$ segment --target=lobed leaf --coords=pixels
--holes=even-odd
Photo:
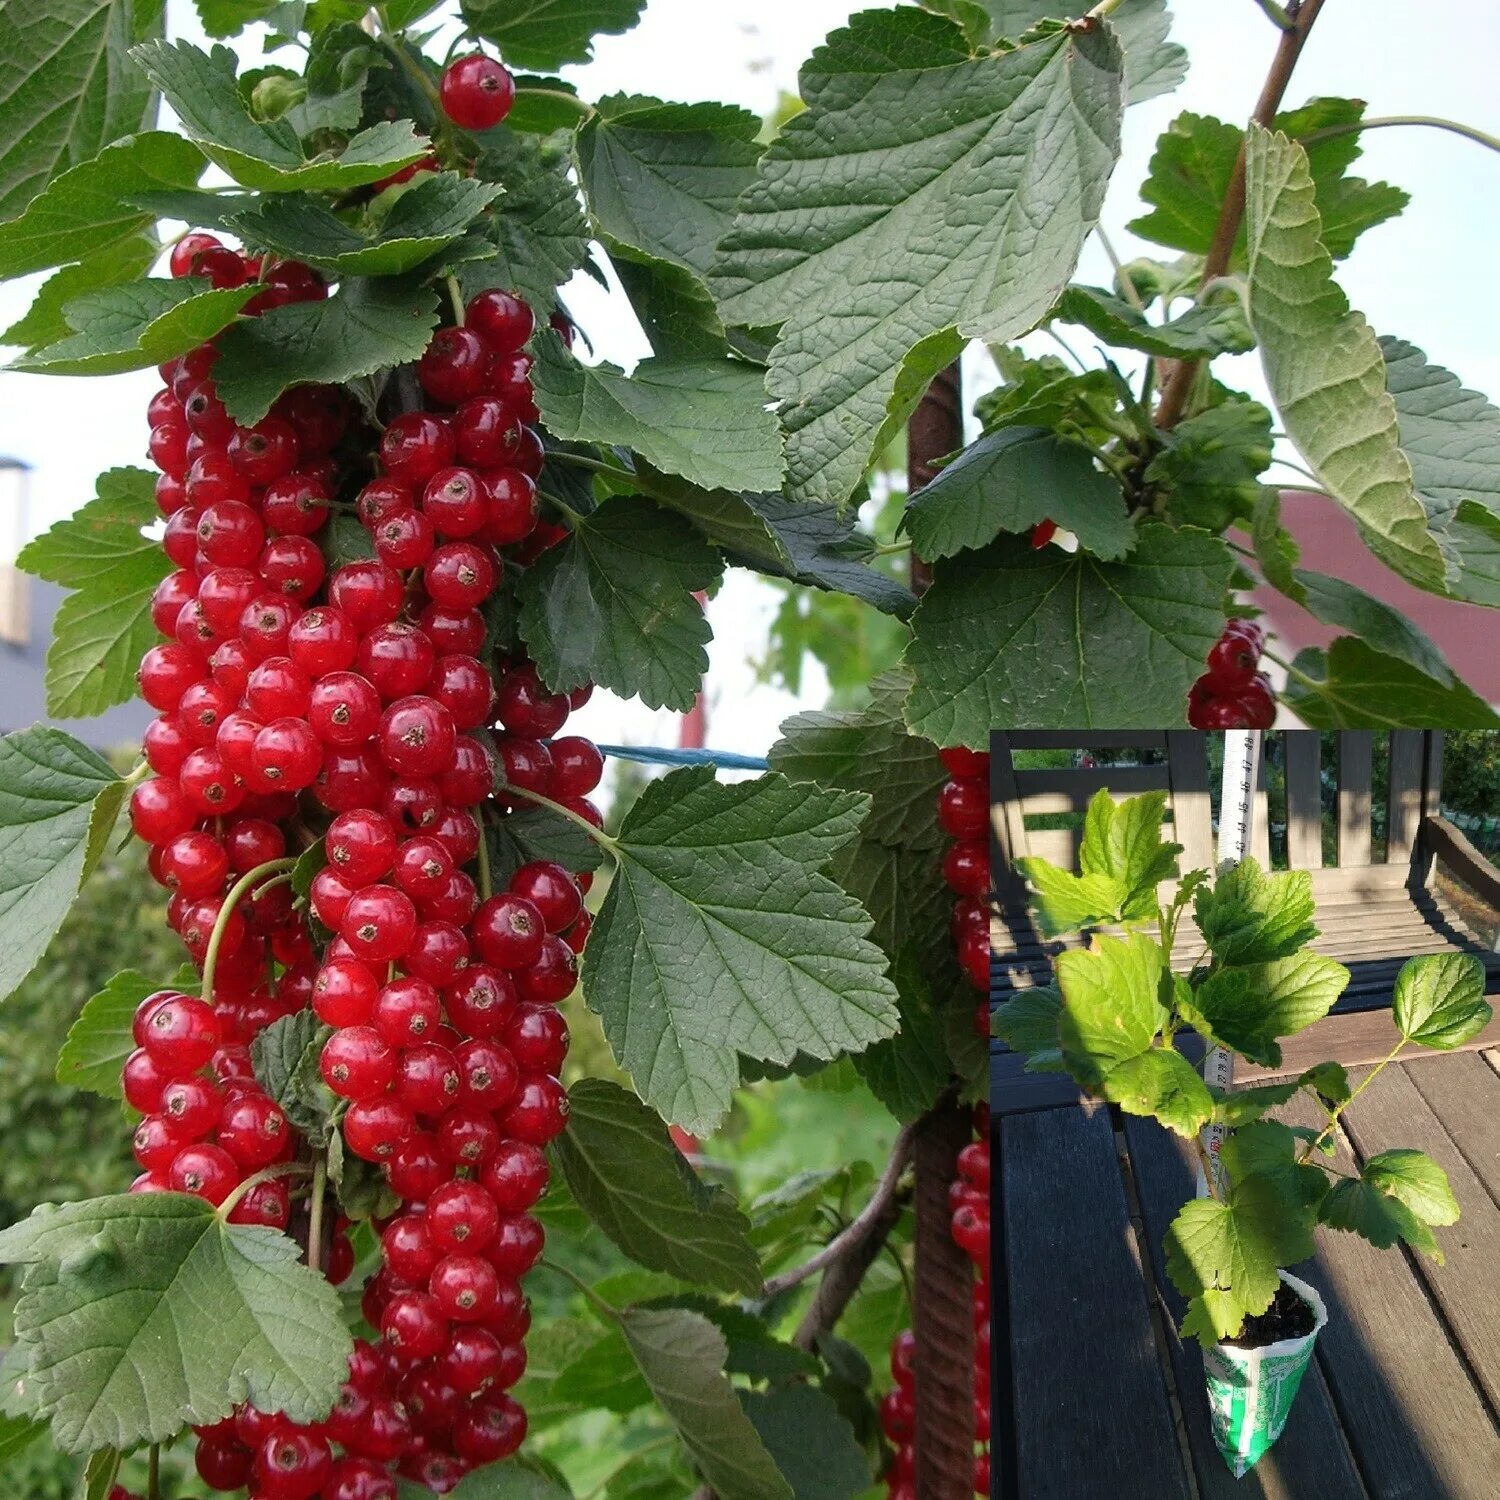
[[[1393,1000],[1393,1019],[1405,1040],[1436,1050],[1451,1050],[1478,1035],[1493,1018],[1493,1009],[1485,999],[1486,978],[1482,962],[1474,954],[1452,953],[1414,956],[1405,963],[1398,974]]]
[[[57,1081],[107,1098],[124,1099],[120,1067],[135,1048],[133,1025],[136,1010],[150,995],[165,987],[129,969],[115,974],[103,988],[85,1003],[60,1050],[55,1074]],[[193,970],[174,976],[173,986],[192,981]]]
[[[1112,1070],[1143,1053],[1167,1024],[1170,1015],[1159,999],[1166,966],[1160,945],[1139,932],[1122,938],[1098,935],[1087,949],[1071,949],[1059,955],[1054,965],[1056,985],[1063,999],[1058,1019],[1058,1038],[1070,1074],[1086,1088],[1099,1090]]]
[[[1282,700],[1310,728],[1391,728],[1492,729],[1500,725],[1500,715],[1457,678],[1446,684],[1397,656],[1377,650],[1364,640],[1348,636],[1335,639],[1326,650],[1307,648],[1296,654]]]
[[[507,63],[551,73],[570,63],[586,63],[592,60],[592,39],[599,34],[618,35],[631,29],[639,19],[646,0],[462,0],[463,21],[472,32],[498,45]]]
[[[1219,969],[1191,992],[1191,1002],[1178,1003],[1183,1017],[1211,1043],[1228,1048],[1266,1067],[1280,1068],[1282,1057],[1278,1039],[1294,1034],[1326,1016],[1349,983],[1349,970],[1333,959],[1304,949],[1272,961]]]
[[[1246,858],[1219,877],[1213,886],[1198,890],[1194,903],[1197,926],[1217,959],[1225,965],[1265,964],[1295,956],[1317,933],[1310,875],[1305,871],[1265,872],[1254,858]]]

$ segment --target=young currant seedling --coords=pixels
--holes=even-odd
[[[1278,1270],[1313,1255],[1316,1225],[1357,1232],[1381,1249],[1401,1241],[1442,1261],[1432,1226],[1453,1224],[1460,1212],[1442,1168],[1419,1150],[1394,1149],[1372,1155],[1353,1176],[1329,1160],[1342,1114],[1407,1043],[1446,1051],[1475,1036],[1492,1018],[1479,959],[1462,953],[1419,956],[1403,965],[1396,982],[1392,1013],[1400,1038],[1387,1056],[1355,1087],[1339,1063],[1326,1061],[1286,1079],[1228,1092],[1213,1088],[1173,1043],[1187,1031],[1250,1062],[1274,1069],[1282,1065],[1281,1042],[1329,1013],[1351,978],[1345,966],[1309,947],[1318,934],[1310,876],[1300,871],[1269,873],[1252,858],[1219,872],[1178,870],[1181,846],[1162,840],[1164,792],[1115,801],[1102,789],[1088,808],[1077,875],[1034,857],[1016,862],[1030,885],[1036,926],[1048,938],[1090,930],[1089,943],[1057,956],[1054,983],[1018,995],[1000,1010],[993,1031],[1027,1059],[1028,1070],[1066,1072],[1085,1090],[1133,1114],[1148,1116],[1198,1145],[1210,1192],[1183,1207],[1166,1234],[1167,1271],[1188,1304],[1181,1331],[1209,1345],[1238,1336],[1246,1320],[1267,1311],[1279,1288]],[[1327,1118],[1318,1129],[1289,1126],[1267,1115],[1300,1094],[1309,1096]],[[1189,909],[1203,944],[1194,962],[1174,965],[1174,949]],[[1208,1159],[1199,1133],[1212,1122],[1228,1127],[1216,1164]]]

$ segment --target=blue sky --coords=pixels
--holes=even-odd
[[[1414,198],[1404,216],[1367,234],[1339,275],[1347,293],[1379,331],[1410,339],[1478,389],[1500,393],[1500,361],[1493,268],[1500,217],[1500,156],[1449,134],[1416,128],[1368,132],[1360,172],[1405,186]],[[1500,132],[1495,79],[1500,76],[1500,5],[1486,0],[1328,0],[1293,81],[1289,104],[1327,93],[1365,98],[1371,115],[1439,113]],[[794,91],[798,63],[857,7],[834,0],[649,0],[643,21],[629,36],[601,39],[593,64],[569,72],[586,97],[625,90],[684,100],[728,98],[765,113],[783,90]],[[0,450],[34,464],[28,515],[9,536],[0,533],[0,550],[45,527],[89,498],[99,470],[144,460],[145,407],[156,382],[146,374],[90,381],[7,374],[0,388]],[[1136,192],[1157,134],[1183,109],[1241,121],[1253,105],[1277,35],[1253,0],[1174,0],[1174,36],[1190,48],[1194,65],[1179,91],[1129,111],[1123,156],[1106,205],[1104,224],[1122,254],[1137,253],[1123,225],[1139,211]],[[823,686],[812,673],[799,699],[755,684],[747,659],[757,649],[778,596],[749,578],[736,580],[713,604],[712,739],[728,748],[763,750],[784,714],[823,701]],[[629,363],[644,347],[631,317],[582,277],[569,295],[603,357]],[[583,727],[602,739],[676,742],[671,718],[599,696]],[[38,278],[0,287],[0,328],[20,315]],[[197,37],[196,17],[186,0],[169,0],[174,34]],[[1088,248],[1081,275],[1107,281],[1108,265],[1098,247]],[[1258,369],[1247,355],[1229,376],[1257,389]]]

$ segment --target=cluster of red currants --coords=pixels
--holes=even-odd
[[[973,1373],[975,1446],[974,1487],[976,1494],[990,1494],[990,1284],[989,1251],[990,1229],[988,1111],[982,1104],[975,1109],[976,1139],[961,1150],[958,1160],[959,1175],[950,1186],[951,1230],[954,1240],[974,1262],[976,1271],[973,1287],[974,1368]],[[879,1410],[882,1430],[895,1451],[886,1473],[887,1500],[918,1500],[915,1485],[915,1366],[916,1336],[906,1329],[893,1342],[890,1366],[895,1383],[882,1399]]]
[[[178,567],[157,590],[151,616],[167,638],[141,661],[140,692],[158,713],[145,738],[151,778],[134,788],[129,811],[154,875],[170,892],[168,918],[204,975],[202,998],[163,991],[141,1005],[123,1078],[128,1102],[145,1116],[136,1134],[137,1191],[179,1190],[232,1206],[231,1219],[311,1235],[306,1193],[289,1191],[303,1143],[254,1078],[249,1043],[274,1020],[309,1009],[332,1029],[320,1058],[349,1152],[381,1167],[401,1207],[379,1223],[383,1264],[364,1288],[363,1313],[378,1337],[357,1344],[348,1379],[327,1422],[305,1428],[248,1407],[198,1434],[197,1467],[208,1486],[271,1500],[391,1500],[398,1472],[444,1494],[471,1468],[515,1453],[527,1430],[524,1411],[507,1393],[523,1373],[529,1314],[520,1280],[542,1252],[542,1227],[530,1212],[549,1182],[543,1147],[566,1124],[567,1096],[558,1079],[569,1038],[558,1004],[573,988],[589,922],[582,881],[551,861],[525,863],[494,891],[484,830],[536,792],[594,825],[602,758],[589,740],[559,733],[590,690],[553,695],[524,657],[490,662],[484,604],[566,530],[540,519],[535,482],[544,460],[525,352],[534,314],[519,298],[491,289],[468,302],[462,325],[438,330],[415,370],[424,408],[392,415],[377,439],[339,387],[295,387],[253,429],[236,426],[216,396],[211,343],[167,365],[149,416],[167,553]],[[318,273],[288,262],[263,267],[206,236],[188,236],[172,255],[174,274],[263,280],[272,304],[327,293]],[[359,517],[374,555],[330,563],[328,518],[341,509]],[[349,1276],[354,1257],[341,1218],[315,1260],[332,1281]],[[291,864],[320,837],[325,858],[303,903],[291,890]]]
[[[991,943],[989,927],[990,857],[988,838],[989,812],[989,754],[953,747],[939,752],[949,775],[939,794],[938,817],[942,830],[954,841],[945,852],[942,869],[945,881],[956,894],[951,920],[951,934],[962,970],[983,997],[975,1012],[975,1027],[981,1036],[989,1036],[988,1004]]]
[[[1191,726],[1198,729],[1271,728],[1275,721],[1277,706],[1268,676],[1258,668],[1265,641],[1265,631],[1257,621],[1232,617],[1208,655],[1206,671],[1190,689],[1188,718]]]

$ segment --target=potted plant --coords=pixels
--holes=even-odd
[[[1270,873],[1252,859],[1211,871],[1179,872],[1181,846],[1162,840],[1164,792],[1115,801],[1102,789],[1088,808],[1077,875],[1034,857],[1017,861],[1031,889],[1036,924],[1046,938],[1088,930],[1089,942],[1056,957],[1054,983],[1014,997],[997,1015],[992,1028],[1037,1071],[1065,1071],[1088,1093],[1158,1122],[1196,1144],[1202,1168],[1199,1197],[1183,1206],[1165,1236],[1166,1271],[1188,1304],[1180,1331],[1203,1344],[1215,1440],[1237,1478],[1247,1472],[1279,1436],[1327,1311],[1314,1290],[1284,1269],[1313,1255],[1315,1226],[1357,1232],[1382,1249],[1403,1242],[1442,1262],[1433,1227],[1453,1224],[1460,1214],[1443,1169],[1422,1152],[1395,1148],[1370,1157],[1355,1176],[1334,1164],[1334,1135],[1343,1112],[1408,1042],[1443,1051],[1477,1035],[1491,1017],[1479,960],[1459,953],[1414,957],[1400,969],[1392,1012],[1401,1041],[1357,1087],[1338,1062],[1323,1062],[1294,1077],[1235,1090],[1216,1089],[1173,1044],[1179,1033],[1195,1031],[1208,1046],[1274,1069],[1282,1064],[1279,1041],[1326,1016],[1350,980],[1347,968],[1308,947],[1317,934],[1310,878],[1305,872]],[[1315,1100],[1327,1121],[1316,1129],[1287,1125],[1270,1113],[1303,1093]],[[1203,950],[1188,972],[1173,972],[1173,945],[1190,908]]]

